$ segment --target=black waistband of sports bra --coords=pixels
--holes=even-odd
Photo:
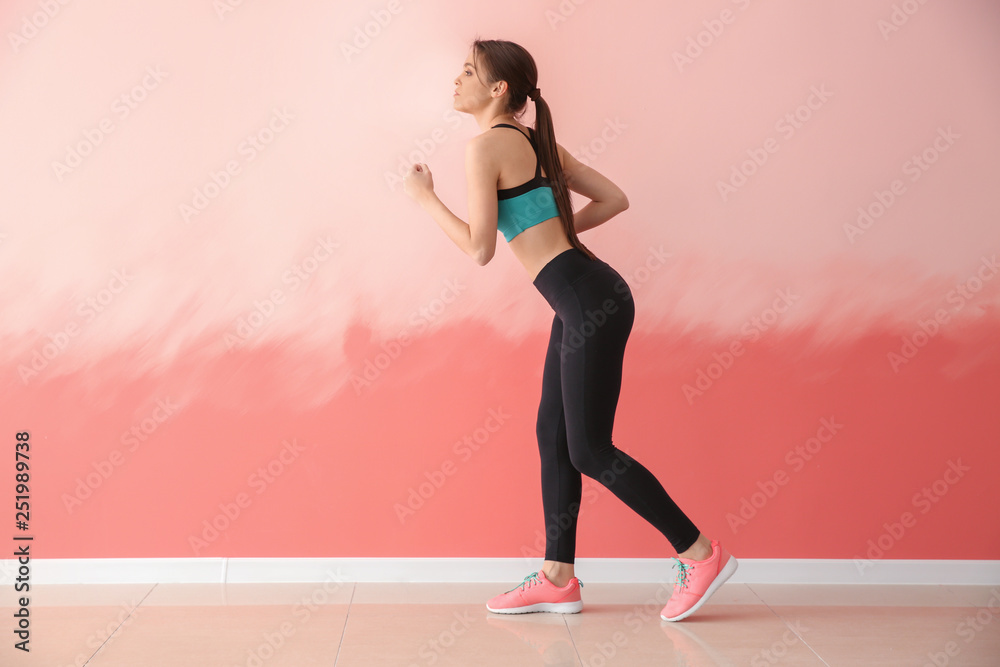
[[[552,187],[551,183],[546,177],[536,176],[529,181],[518,186],[507,189],[497,190],[497,194],[498,200],[512,199],[544,187]]]
[[[593,271],[608,267],[606,263],[599,259],[592,260],[582,251],[575,247],[566,250],[552,258],[539,272],[533,280],[533,284],[548,301],[573,284],[576,280]]]

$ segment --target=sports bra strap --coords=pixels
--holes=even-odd
[[[529,135],[525,135],[528,139],[536,156],[536,168],[534,177],[531,181],[538,181],[541,177],[541,169],[540,160],[538,155],[538,151],[533,138],[533,128],[528,127]],[[524,134],[519,128],[513,125],[501,123],[491,127],[491,129],[499,127],[505,127],[517,130],[519,133]]]
[[[517,130],[520,132],[520,128],[510,124],[501,123],[493,126],[492,125],[491,129],[499,127],[505,127]],[[531,130],[531,128],[528,129]]]

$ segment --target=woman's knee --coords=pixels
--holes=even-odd
[[[569,449],[570,460],[573,466],[581,473],[595,479],[607,468],[609,461],[609,457],[604,455],[590,447],[571,447]]]
[[[626,454],[610,443],[602,448],[570,448],[570,460],[574,467],[583,474],[596,480],[606,486],[611,485],[617,478],[628,470],[631,459]]]

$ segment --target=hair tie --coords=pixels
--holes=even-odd
[[[540,97],[540,89],[537,87],[530,92],[529,93],[529,98],[533,101],[537,101]]]

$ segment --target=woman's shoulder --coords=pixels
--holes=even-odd
[[[509,128],[494,126],[471,137],[466,144],[468,152],[480,155],[501,153],[505,154],[511,153],[514,149],[517,138],[514,131]],[[524,131],[523,137],[528,133]]]
[[[481,156],[495,156],[506,147],[513,147],[517,138],[512,130],[508,127],[500,127],[494,126],[470,138],[467,144],[467,150],[471,153]],[[562,168],[566,169],[569,154],[563,146],[557,142],[556,144],[557,154]],[[532,128],[527,126],[515,125],[524,135],[528,135],[537,143],[537,132]]]

